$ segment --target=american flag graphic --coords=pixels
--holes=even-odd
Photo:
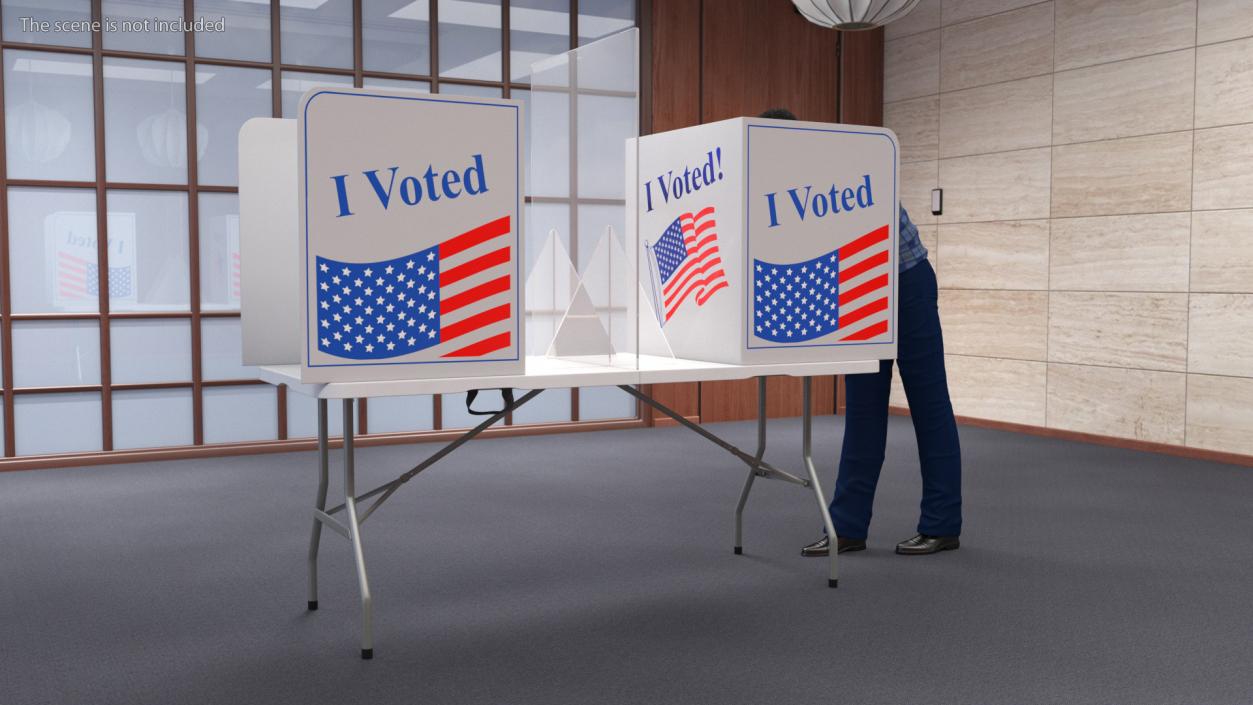
[[[99,289],[99,268],[96,263],[58,249],[56,265],[56,285],[58,298],[65,301],[73,301],[78,300],[93,301],[97,298]],[[126,297],[132,294],[134,285],[131,266],[109,267],[109,296],[113,298]]]
[[[702,306],[718,291],[729,286],[722,263],[717,242],[714,208],[710,205],[696,213],[684,213],[674,220],[650,249],[661,285],[661,291],[657,308],[663,324],[673,316],[686,299],[692,297],[698,306]]]
[[[506,216],[409,255],[377,262],[349,263],[316,256],[317,332],[318,350],[337,357],[359,360],[386,359],[433,348],[435,353],[444,358],[480,357],[512,345],[510,217]]]
[[[888,331],[889,258],[889,228],[885,225],[819,257],[795,263],[778,264],[754,259],[754,333],[758,338],[781,343],[808,341],[838,332],[837,341],[868,341]]]

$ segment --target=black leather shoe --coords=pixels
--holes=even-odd
[[[828,536],[824,536],[820,539],[802,548],[801,552],[802,556],[809,557],[815,557],[828,556],[830,542]],[[842,553],[859,551],[866,549],[866,544],[864,539],[850,539],[840,538],[838,541],[838,549],[837,553],[842,554]]]
[[[924,555],[937,553],[942,551],[955,550],[960,547],[959,536],[934,536],[919,534],[911,538],[898,543],[895,553],[903,555]]]

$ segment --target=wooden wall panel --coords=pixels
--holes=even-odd
[[[661,132],[699,124],[701,120],[700,92],[701,80],[701,0],[653,0],[652,4],[651,51],[651,112],[653,132]]]
[[[757,392],[755,379],[725,382],[709,382],[701,384],[701,422],[755,419],[757,411]],[[767,386],[767,416],[772,418],[795,416],[801,414],[802,386],[800,378],[783,376],[768,377]],[[814,377],[812,409],[815,414],[832,414],[835,410],[835,377]]]
[[[802,18],[789,2],[736,0],[732,2],[707,2],[703,15],[702,70],[702,121],[710,122],[733,117],[755,115],[769,108],[787,107],[801,119],[834,122],[838,113],[838,51],[840,33],[819,27]]]
[[[843,33],[840,68],[839,122],[847,124],[883,126],[884,76],[884,28]]]

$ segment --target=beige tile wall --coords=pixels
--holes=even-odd
[[[920,227],[938,275],[950,385],[956,410],[962,415],[1253,455],[1253,0],[923,0],[911,15],[887,28],[884,123],[896,131],[902,143],[902,201]],[[929,193],[944,188],[945,212],[937,218],[929,212]],[[893,383],[893,405],[906,404],[898,379]]]

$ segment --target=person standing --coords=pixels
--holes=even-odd
[[[897,360],[914,427],[918,447],[923,489],[917,535],[896,544],[897,554],[926,555],[959,548],[962,519],[960,443],[946,379],[942,331],[938,313],[936,277],[918,233],[903,206],[899,212],[898,347]],[[889,400],[894,361],[883,360],[877,373],[845,376],[845,430],[834,496],[829,509],[837,536],[837,551],[841,553],[865,550],[872,513],[873,501],[886,450]],[[830,537],[824,536],[801,549],[804,556],[829,556]],[[796,116],[784,108],[764,112],[759,117],[794,120]]]

